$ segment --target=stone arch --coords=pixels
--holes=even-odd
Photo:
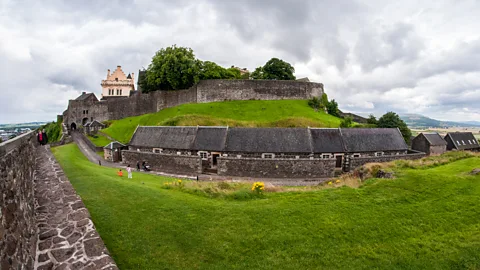
[[[76,130],[77,128],[77,126],[75,122],[72,122],[70,126],[71,130]]]
[[[88,121],[88,117],[86,117],[82,119],[82,125],[84,126]]]

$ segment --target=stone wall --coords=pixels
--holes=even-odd
[[[350,169],[353,169],[363,165],[367,163],[375,163],[388,162],[401,159],[406,160],[413,160],[422,158],[426,156],[426,154],[425,153],[417,152],[416,151],[405,155],[393,155],[389,156],[369,157],[360,157],[356,158],[354,157],[350,157]]]
[[[326,178],[334,176],[335,164],[335,159],[268,159],[246,158],[234,158],[222,157],[217,159],[218,174],[224,176],[252,177],[259,178]]]
[[[428,152],[426,153],[429,155],[440,155],[446,152],[446,145],[440,145],[438,146],[432,146],[430,147]]]
[[[33,131],[8,141],[4,143],[0,144],[0,269],[33,269],[35,257],[36,243],[37,236],[36,229],[34,207],[34,172],[36,165],[36,156],[35,152],[37,141]]]
[[[189,89],[173,91],[157,91],[145,94],[137,93],[130,97],[113,98],[102,101],[96,101],[91,98],[83,101],[71,100],[69,102],[68,108],[64,113],[64,119],[69,129],[72,122],[76,123],[77,127],[81,125],[84,119],[87,118],[89,122],[93,120],[101,121],[122,119],[123,118],[157,112],[164,109],[188,103],[201,103],[230,100],[270,100],[293,99],[308,99],[315,96],[320,97],[323,92],[323,84],[319,83],[292,81],[262,80],[202,80],[198,84],[193,86]],[[88,114],[82,113],[87,110]]]
[[[202,172],[201,163],[201,158],[198,156],[192,156],[174,155],[160,154],[145,152],[132,151],[128,150],[124,150],[122,153],[122,163],[128,164],[132,167],[136,167],[137,162],[146,161],[149,166],[150,164],[151,170],[177,174],[179,173],[194,175],[200,174]]]

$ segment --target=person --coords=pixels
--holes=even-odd
[[[99,158],[98,163],[100,167],[101,165],[101,160]]]
[[[42,131],[42,145],[46,145],[48,143],[48,139],[47,134],[44,128]]]
[[[39,131],[37,135],[37,139],[40,144],[42,144],[43,140],[43,136],[41,131]]]
[[[119,169],[118,174],[117,172],[118,176],[122,177],[123,175],[123,173],[121,169]]]
[[[132,167],[131,169],[130,165],[128,165],[126,170],[127,170],[129,180],[130,179],[134,178],[132,176]]]
[[[144,171],[150,171],[150,167],[149,169],[150,166],[147,165],[145,161],[143,161],[142,166]]]
[[[138,160],[136,165],[137,167],[137,171],[140,171],[140,163]]]

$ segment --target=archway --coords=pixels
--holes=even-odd
[[[71,130],[76,130],[77,126],[75,122],[72,122],[70,128],[71,126]]]
[[[88,118],[83,118],[82,120],[82,124],[83,126],[88,122]]]

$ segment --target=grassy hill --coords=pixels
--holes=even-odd
[[[233,101],[206,103],[190,104],[186,104],[171,108],[166,109],[156,113],[122,119],[112,122],[110,126],[101,131],[123,143],[128,143],[137,125],[146,125],[185,126],[221,126],[242,127],[337,127],[340,125],[341,119],[327,114],[323,112],[316,112],[308,106],[308,100],[286,100],[264,101],[251,100],[253,101]]]
[[[267,192],[261,199],[217,199],[186,193],[180,189],[165,189],[165,183],[175,179],[134,172],[133,179],[119,178],[114,168],[101,167],[88,161],[73,143],[52,149],[72,184],[90,212],[97,229],[120,269],[409,269],[480,269],[480,211],[480,175],[474,176],[467,173],[480,165],[479,157],[472,157],[438,166],[407,168],[396,171],[397,179],[370,179],[359,188],[346,187],[294,192]]]

